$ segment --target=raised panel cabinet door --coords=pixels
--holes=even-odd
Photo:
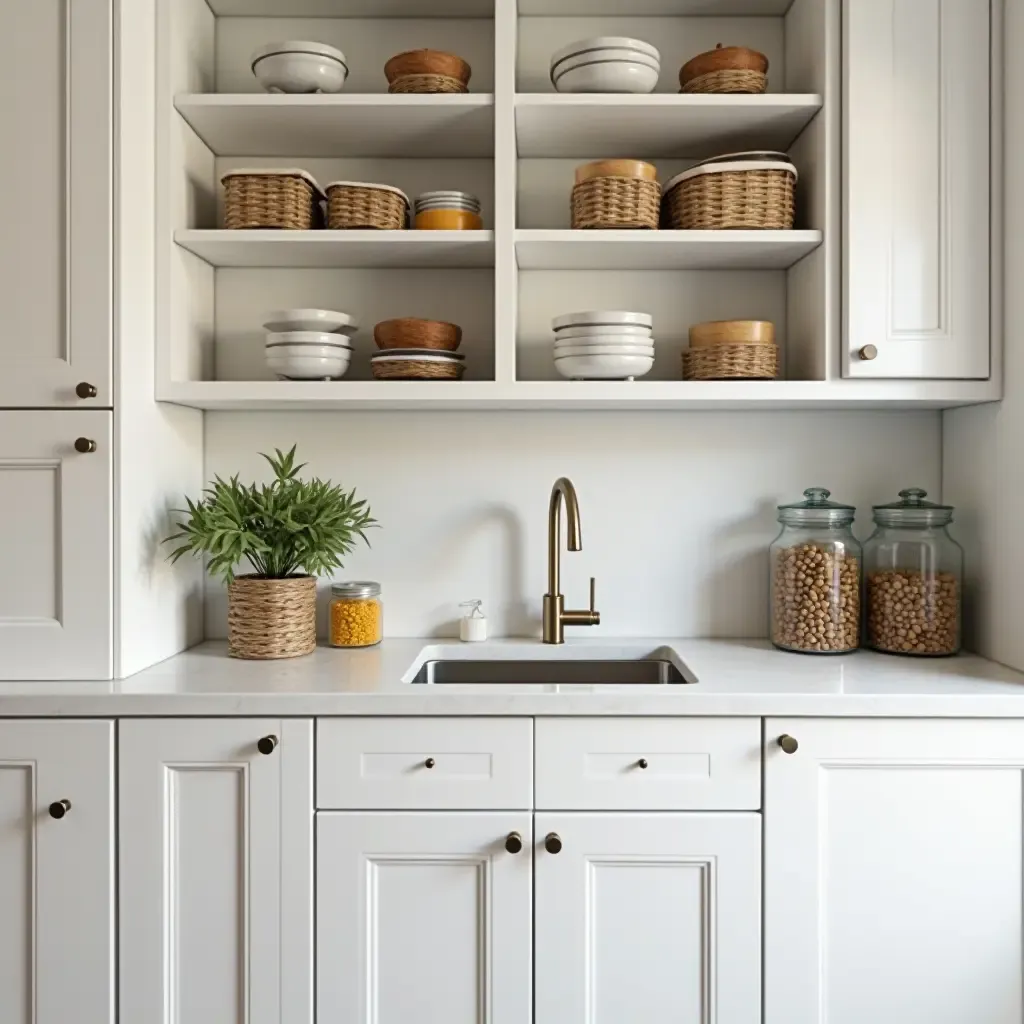
[[[107,721],[58,721],[0,720],[0,1021],[7,1024],[114,1024],[116,1017],[114,994],[115,951],[114,894],[114,723]]]
[[[0,305],[4,312],[0,328],[0,407],[112,406],[112,0],[34,0],[0,4],[0,93],[7,98],[0,108],[0,128],[5,156],[0,163]],[[80,383],[95,387],[95,397],[80,397],[75,390]]]
[[[102,411],[0,412],[0,678],[24,680],[49,679],[110,679],[112,672],[112,413]]]
[[[753,813],[580,814],[538,814],[535,823],[535,1024],[636,1024],[647,1021],[728,1024],[761,1024],[761,818]]]
[[[990,255],[992,10],[987,0],[844,0],[844,165],[845,290],[844,376],[885,378],[987,378],[990,373]]]
[[[765,1024],[906,1024],[919,1021],[931,1024],[1018,1024],[1024,1017],[1022,870],[1024,851],[1024,722],[1006,720],[767,720],[765,760]],[[788,735],[788,754],[777,740]]]
[[[326,1024],[532,1024],[531,956],[532,896],[531,816],[527,813],[423,813],[409,812],[365,813],[320,812],[317,817],[317,1022]]]
[[[119,834],[120,1024],[312,1024],[312,880],[312,722],[306,720],[228,719],[126,720],[119,725]]]

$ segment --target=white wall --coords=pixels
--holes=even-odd
[[[863,538],[870,530],[870,503],[892,499],[900,488],[915,484],[939,492],[941,459],[939,413],[386,413],[206,414],[206,475],[240,473],[245,481],[268,476],[258,453],[297,443],[311,473],[330,477],[368,499],[383,528],[373,533],[373,550],[361,549],[351,558],[341,578],[377,578],[384,587],[386,633],[392,636],[455,635],[459,600],[482,597],[495,635],[532,635],[538,631],[540,600],[546,588],[546,510],[551,485],[559,475],[571,476],[581,503],[584,551],[563,556],[563,590],[571,607],[586,604],[588,576],[596,575],[603,634],[625,636],[763,636],[766,632],[767,547],[777,531],[775,506],[813,485],[829,486],[837,498],[862,508],[856,531]],[[210,582],[207,591],[207,635],[226,633],[226,599],[220,583]]]
[[[1024,273],[1024,199],[1018,186],[1024,172],[1024,66],[1018,56],[1024,40],[1024,5],[1018,2],[1006,2],[1003,40],[1005,59],[1005,145],[1003,176],[1006,184],[1004,226],[1004,323],[1010,326],[1004,345],[1005,398],[1002,403],[944,413],[944,497],[958,508],[957,536],[967,546],[968,594],[968,643],[978,652],[1017,669],[1024,670],[1024,635],[1021,592],[1024,575],[1024,346],[1018,330],[1024,314],[1024,296],[1019,283]]]

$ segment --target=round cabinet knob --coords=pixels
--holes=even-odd
[[[436,760],[432,757],[427,757],[424,762],[424,767],[428,769],[433,769],[436,764]]]
[[[645,758],[641,758],[636,762],[638,769],[647,769],[649,765],[649,761]]]
[[[271,734],[261,738],[257,743],[257,747],[260,753],[264,755],[268,755],[272,754],[278,745],[279,741],[276,735]]]
[[[547,852],[551,854],[558,854],[562,849],[563,844],[560,837],[557,833],[551,832],[545,838],[544,843],[544,847]]]
[[[92,399],[96,398],[98,393],[95,385],[87,382],[80,382],[76,387],[75,391],[78,398],[83,399]]]
[[[96,441],[83,437],[78,437],[73,444],[76,451],[83,454],[96,452],[97,446]]]
[[[792,736],[785,734],[778,738],[778,744],[786,754],[794,754],[798,749],[798,741]]]
[[[523,845],[521,834],[517,832],[510,832],[506,838],[505,843],[505,848],[508,853],[513,854],[517,854],[522,851]]]
[[[878,355],[878,351],[876,346],[869,344],[860,348],[858,352],[858,357],[864,361],[870,361],[875,359]]]
[[[72,805],[69,799],[63,799],[49,804],[49,813],[52,818],[57,819],[63,818],[70,810]]]

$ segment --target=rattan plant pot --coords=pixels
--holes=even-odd
[[[794,222],[794,200],[797,175],[795,167],[783,162],[733,160],[699,165],[673,178],[665,187],[662,222],[665,227],[678,230],[720,229],[792,229]]]
[[[370,364],[374,379],[385,380],[460,380],[465,372],[465,365],[460,362],[439,362],[415,359],[387,361],[373,359]]]
[[[311,576],[295,576],[282,579],[274,579],[253,575],[236,576],[228,586],[229,607],[228,616],[229,655],[238,659],[265,660],[296,657],[312,653],[316,646],[316,579]]]
[[[682,376],[684,380],[774,379],[778,376],[778,348],[774,345],[740,343],[736,344],[721,344],[700,348],[690,348],[682,352]]]
[[[724,94],[758,94],[766,92],[768,79],[766,74],[757,71],[736,69],[724,69],[710,72],[696,77],[686,82],[680,90],[681,93]]]
[[[334,230],[368,229],[391,230],[402,230],[408,226],[410,204],[406,195],[398,189],[391,186],[370,183],[339,181],[327,185],[327,228]]]
[[[574,186],[571,199],[571,223],[573,229],[658,229],[661,188],[658,182],[634,177],[603,176],[588,179]]]
[[[468,86],[459,79],[444,75],[422,74],[400,76],[389,84],[389,93],[396,94],[459,94],[468,93]]]
[[[306,230],[322,227],[322,205],[323,195],[312,176],[298,169],[280,170],[238,170],[229,172],[221,179],[224,190],[224,226],[229,229],[269,229]]]

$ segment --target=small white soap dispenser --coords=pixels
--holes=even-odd
[[[460,603],[460,607],[470,609],[470,611],[460,619],[460,639],[464,642],[481,642],[487,640],[487,619],[481,611],[482,601],[475,599]]]

